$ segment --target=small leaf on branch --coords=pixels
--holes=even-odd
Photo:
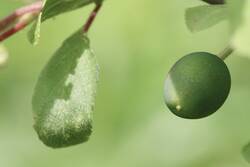
[[[37,45],[39,42],[40,36],[41,26],[41,22],[43,11],[41,11],[38,16],[35,22],[32,26],[30,30],[29,30],[27,35],[29,42],[33,45]],[[47,2],[47,0],[43,0],[43,5],[44,7]]]
[[[75,10],[82,7],[87,5],[93,2],[93,0],[47,0],[43,9],[43,13],[42,16],[41,21],[43,21],[50,18],[63,13]]]
[[[30,30],[27,35],[28,35],[28,39],[33,46],[34,44],[34,46],[38,44],[40,37],[40,33],[41,19],[42,13],[40,13],[37,19],[33,25],[32,26]]]
[[[65,147],[81,143],[88,140],[92,130],[92,114],[94,106],[95,97],[98,77],[98,68],[96,59],[89,47],[89,41],[87,37],[83,35],[82,30],[77,32],[67,39],[52,57],[41,73],[35,89],[32,101],[34,117],[35,122],[34,127],[37,132],[40,139],[48,146],[55,148]]]
[[[186,24],[188,28],[191,32],[196,32],[207,29],[208,28],[213,26],[226,19],[227,19],[227,10],[226,5],[203,5],[201,6],[200,6],[189,8],[186,11],[185,17],[186,21]]]
[[[40,30],[41,22],[42,22],[48,19],[56,16],[63,13],[72,11],[87,5],[95,1],[93,0],[44,0],[44,5],[43,9],[40,14],[30,31],[29,30],[28,37],[29,41],[34,45],[38,44],[40,36]]]

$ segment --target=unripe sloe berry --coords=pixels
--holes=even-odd
[[[229,94],[231,85],[231,78],[230,73],[224,61],[215,55],[205,52],[195,52],[187,55],[180,59],[171,69],[167,76],[165,81],[164,90],[165,102],[169,109],[176,115],[183,118],[194,119],[202,118],[210,115],[218,110],[222,106]]]

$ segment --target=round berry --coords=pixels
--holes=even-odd
[[[197,119],[209,116],[218,110],[223,104],[227,98],[230,91],[231,83],[231,78],[230,73],[225,63],[218,56],[205,52],[196,52],[187,55],[180,59],[171,69],[167,76],[165,81],[164,90],[165,102],[169,109],[176,115],[183,118],[193,119]]]

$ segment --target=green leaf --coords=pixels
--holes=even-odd
[[[201,6],[200,6],[189,8],[186,11],[185,17],[186,21],[186,24],[188,28],[191,32],[197,32],[208,28],[226,19],[227,19],[227,9],[225,5],[203,5]]]
[[[37,45],[39,43],[41,27],[41,22],[43,11],[41,11],[38,16],[38,17],[35,21],[35,22],[32,26],[30,30],[29,30],[27,35],[29,42],[33,45]],[[48,0],[43,0],[43,6],[45,6],[45,5],[47,1]]]
[[[7,63],[8,57],[8,52],[6,48],[2,45],[0,45],[0,67],[2,67]]]
[[[233,35],[232,38],[232,44],[235,49],[238,53],[241,53],[238,55],[246,56],[250,58],[250,46],[249,48],[250,41],[250,37],[249,39],[250,33],[250,1],[238,0],[237,2],[235,1],[229,1],[231,5],[231,13],[230,18]]]
[[[243,147],[242,152],[243,157],[250,163],[250,143],[249,143]]]
[[[47,1],[44,7],[42,17],[42,21],[43,21],[50,18],[60,14],[63,13],[75,10],[89,4],[93,2],[93,0],[47,0]]]
[[[72,11],[87,5],[95,1],[93,0],[44,0],[44,6],[42,11],[34,24],[28,34],[28,38],[30,42],[34,45],[38,44],[40,36],[40,30],[41,22],[42,22],[50,18],[66,12]]]
[[[95,0],[93,1],[97,4],[102,4],[104,0]]]
[[[80,30],[67,39],[52,57],[41,73],[35,89],[32,101],[34,120],[34,127],[37,132],[40,139],[48,146],[55,148],[65,147],[81,143],[88,140],[92,130],[92,114],[93,110],[98,77],[98,68],[96,59],[89,47],[89,41],[86,36],[84,36]]]
[[[229,19],[230,23],[232,32],[233,32],[242,24],[243,18],[244,5],[246,1],[244,0],[236,0],[238,1],[232,0],[227,0],[227,4],[229,12],[228,11]]]
[[[37,45],[39,41],[40,37],[40,33],[41,19],[42,13],[40,13],[37,19],[33,25],[32,26],[29,32],[28,33],[28,39],[32,45]]]
[[[225,0],[201,0],[203,1],[210,4],[224,4],[225,2]]]

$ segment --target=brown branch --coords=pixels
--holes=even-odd
[[[93,23],[93,22],[95,19],[102,5],[103,4],[96,4],[95,8],[94,9],[91,13],[89,17],[83,27],[83,32],[86,33],[87,33]]]
[[[42,9],[43,8],[43,4],[41,0],[37,1],[39,2],[36,2],[24,7],[22,7],[18,9],[8,16],[0,20],[0,42],[5,40],[16,33],[23,29],[33,21],[34,21]],[[96,17],[96,16],[100,9],[102,5],[103,4],[96,4],[95,8],[94,9],[91,13],[83,27],[83,32],[86,33],[87,33]]]
[[[19,22],[18,22],[12,27],[1,34],[0,35],[0,42],[5,40],[14,34],[18,32],[23,29],[28,25],[36,18],[39,13],[33,13],[31,14],[23,15],[23,17],[21,17]]]
[[[0,32],[3,31],[11,25],[15,23],[19,18],[28,13],[37,13],[41,11],[42,7],[42,1],[37,1],[39,2],[36,2],[24,7],[22,7],[14,11],[13,13],[6,17],[1,20],[0,21]]]

